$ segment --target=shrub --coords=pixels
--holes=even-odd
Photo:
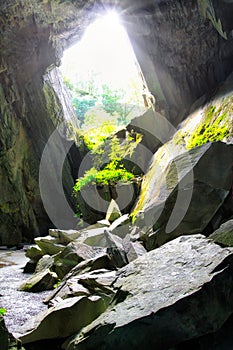
[[[84,187],[91,184],[95,184],[100,186],[103,185],[113,185],[117,183],[118,182],[124,182],[124,183],[132,181],[135,177],[132,173],[128,171],[121,165],[120,166],[118,162],[112,161],[103,169],[98,171],[95,167],[94,169],[94,167],[87,171],[86,172],[83,177],[77,179],[76,183],[74,187],[74,193],[77,193]]]

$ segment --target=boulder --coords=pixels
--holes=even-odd
[[[21,343],[18,339],[14,338],[12,334],[9,332],[5,324],[5,322],[3,317],[0,313],[0,338],[1,350],[14,350],[19,349],[24,350],[24,348],[22,348]]]
[[[26,265],[24,267],[23,272],[26,273],[34,273],[37,265],[37,263],[31,259],[26,263]]]
[[[123,239],[123,248],[127,258],[128,262],[130,262],[136,259],[140,256],[145,254],[147,252],[146,250],[140,242],[136,241],[135,242],[131,241],[131,238],[129,234]]]
[[[106,251],[101,248],[89,246],[89,245],[75,241],[68,244],[65,248],[61,253],[54,256],[54,263],[53,267],[54,271],[58,274],[59,278],[63,278],[72,268],[82,261],[92,259],[97,257]]]
[[[103,253],[92,259],[86,260],[81,262],[77,265],[66,275],[61,283],[49,296],[45,298],[44,303],[49,304],[53,303],[54,299],[61,298],[63,299],[72,296],[77,296],[75,291],[75,295],[72,294],[74,294],[72,288],[70,288],[70,283],[71,279],[77,276],[82,275],[89,272],[99,270],[112,270],[113,268],[112,262],[109,256],[105,253]],[[80,287],[82,294],[84,291],[84,287]],[[87,294],[90,294],[88,290]]]
[[[80,236],[80,232],[76,230],[71,230],[73,229],[68,230],[50,229],[49,231],[49,235],[52,237],[56,238],[58,243],[64,245],[66,245],[72,241],[73,241],[79,237]]]
[[[58,277],[56,273],[51,271],[48,269],[41,271],[35,274],[19,287],[19,290],[23,291],[34,292],[39,292],[47,290],[50,290],[54,288],[54,286],[58,280]]]
[[[189,151],[181,150],[179,145],[175,145],[171,142],[161,147],[155,155],[149,171],[146,175],[142,185],[142,190],[138,202],[133,214],[136,219],[135,224],[140,227],[149,230],[153,229],[153,232],[147,233],[142,237],[148,250],[153,249],[174,238],[183,234],[193,234],[202,232],[222,205],[230,190],[232,185],[232,175],[233,145],[228,145],[222,142],[210,143],[195,148]]]
[[[17,335],[23,344],[29,343],[33,343],[40,340],[65,338],[79,331],[84,326],[90,323],[106,309],[104,301],[98,296],[94,295],[89,297],[83,296],[75,297],[63,300],[59,303],[45,311],[44,311],[26,323]]]
[[[93,228],[87,227],[87,228],[82,230],[81,233],[80,237],[76,240],[77,242],[84,243],[90,246],[101,247],[107,247],[106,237],[104,233],[104,231],[110,229],[107,227]]]
[[[127,265],[118,271],[116,279],[112,286],[116,293],[113,301],[104,313],[103,313],[94,321],[66,343],[65,350],[94,350],[106,349],[111,350],[121,349],[128,350],[151,349],[162,350],[171,348],[180,343],[215,331],[220,328],[233,312],[233,248],[222,248],[208,240],[202,234],[179,237],[157,249],[147,253]]]
[[[26,258],[27,257],[35,262],[39,262],[38,261],[43,255],[43,253],[41,249],[37,246],[30,246],[26,251],[25,256],[26,254]]]
[[[233,247],[233,220],[229,220],[220,226],[221,227],[209,236],[209,239],[213,240],[214,242],[219,244],[219,245],[227,247],[227,246],[232,247]]]
[[[117,219],[110,225],[109,230],[110,231],[114,234],[122,238],[124,238],[129,232],[131,225],[130,226],[130,221],[129,214],[124,214]]]
[[[114,199],[112,199],[107,210],[106,216],[106,220],[109,220],[107,221],[112,222],[119,218],[121,216],[122,216],[121,212],[118,205]]]
[[[53,255],[58,253],[64,249],[65,248],[63,245],[59,244],[59,240],[60,239],[49,236],[45,236],[47,237],[41,237],[35,238],[35,243],[39,246],[44,256],[44,254]]]
[[[122,267],[128,263],[128,260],[125,252],[123,247],[122,240],[121,238],[112,234],[106,230],[105,229],[105,234],[107,245],[107,252],[110,257],[113,264],[116,268],[118,268]]]
[[[116,277],[116,271],[111,271],[104,269],[97,270],[91,271],[80,274],[74,275],[68,278],[61,286],[53,297],[46,300],[49,305],[54,305],[62,299],[79,296],[99,295],[105,301],[106,307],[112,299],[114,295],[114,290],[110,287]]]
[[[48,255],[44,255],[38,262],[36,266],[35,272],[37,273],[39,272],[43,272],[44,270],[52,268],[54,262],[54,258],[52,256]]]

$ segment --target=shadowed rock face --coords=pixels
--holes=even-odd
[[[117,1],[51,1],[27,0],[22,2],[14,0],[2,0],[0,6],[0,45],[1,49],[0,68],[0,186],[1,193],[0,204],[0,244],[16,244],[24,240],[31,240],[34,235],[45,232],[51,224],[45,212],[41,201],[38,183],[38,175],[41,156],[49,137],[60,122],[68,119],[71,126],[76,124],[71,106],[64,96],[64,88],[57,89],[51,82],[51,68],[59,64],[63,49],[80,38],[84,30],[97,13],[112,5],[119,9],[135,50],[140,65],[150,90],[156,97],[160,109],[164,109],[173,123],[177,124],[182,117],[183,113],[198,96],[211,91],[232,69],[233,42],[220,37],[209,21],[199,14],[196,1],[135,1],[131,0]],[[64,190],[68,198],[72,190],[74,171],[78,165],[80,158],[78,150],[73,150],[72,155],[68,157],[63,166]],[[64,137],[54,148],[53,158],[48,162],[48,178],[50,183],[56,182],[56,165],[59,160],[59,154],[65,151],[69,145]],[[216,2],[215,7],[216,12],[221,18],[225,30],[230,33],[233,4]],[[60,189],[54,188],[55,210],[58,202],[56,194]],[[58,207],[59,217],[63,209]],[[62,228],[68,228],[65,221]]]

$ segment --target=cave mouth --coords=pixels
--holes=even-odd
[[[109,11],[99,16],[89,25],[80,41],[69,48],[64,52],[60,69],[64,80],[71,94],[72,101],[79,123],[80,128],[90,133],[92,128],[103,126],[106,133],[116,131],[129,123],[131,119],[143,113],[146,109],[144,104],[143,95],[146,85],[127,33],[122,23],[120,16],[114,11]]]

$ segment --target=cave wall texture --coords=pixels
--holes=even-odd
[[[40,160],[44,148],[51,134],[61,122],[67,121],[66,139],[61,137],[61,142],[55,145],[53,156],[48,163],[48,178],[51,183],[56,182],[56,164],[59,160],[59,155],[73,143],[69,139],[69,126],[78,124],[68,100],[63,98],[65,90],[56,70],[65,48],[81,38],[83,32],[90,22],[99,14],[112,7],[119,11],[130,38],[149,89],[156,99],[158,108],[165,111],[167,117],[176,125],[182,120],[194,101],[203,94],[207,95],[222,82],[232,70],[233,46],[232,29],[233,3],[213,0],[214,7],[228,36],[228,41],[221,37],[210,21],[199,14],[197,0],[126,0],[102,1],[22,0],[1,0],[0,7],[0,194],[0,244],[9,245],[31,240],[36,235],[45,233],[51,224],[45,212],[40,196],[38,181]],[[72,190],[74,171],[80,159],[78,150],[73,150],[65,161],[63,169],[64,181],[63,185],[68,197]],[[55,192],[60,190],[55,188],[53,198],[57,198]],[[62,216],[62,209],[58,207],[58,212]],[[57,199],[53,204],[56,211]]]

